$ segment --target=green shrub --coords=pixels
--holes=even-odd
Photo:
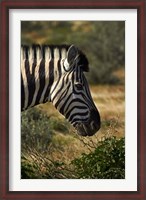
[[[22,145],[22,149],[31,148],[35,148],[39,151],[41,151],[47,149],[49,143],[51,142],[53,134],[57,131],[67,135],[69,127],[69,123],[66,121],[61,120],[53,118],[54,117],[49,117],[36,108],[33,108],[22,112],[21,117],[21,133]]]
[[[42,150],[47,148],[48,144],[51,140],[51,139],[53,132],[49,125],[49,117],[45,115],[37,109],[35,108],[25,111],[21,113],[21,139],[22,149],[30,148],[34,148],[34,147],[38,150]]]
[[[124,138],[120,139],[119,140],[114,137],[106,139],[104,141],[100,142],[100,144],[96,147],[94,151],[88,154],[83,154],[80,158],[76,158],[76,159],[72,161],[76,174],[77,178],[94,179],[123,179],[125,176],[125,149]]]

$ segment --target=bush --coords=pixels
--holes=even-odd
[[[51,142],[53,134],[57,131],[61,132],[64,134],[68,133],[68,128],[69,124],[65,121],[59,120],[52,117],[49,117],[36,108],[32,108],[21,113],[21,132],[22,146],[22,150],[24,149],[31,148],[35,148],[39,151],[42,151],[47,149],[49,143]]]
[[[125,149],[124,138],[117,140],[114,136],[110,138],[106,139],[99,144],[95,149],[94,151],[88,154],[84,154],[79,158],[76,159],[72,161],[76,174],[77,178],[94,179],[123,179],[125,176]]]
[[[36,149],[41,151],[47,148],[47,146],[51,139],[53,132],[51,128],[49,126],[49,117],[40,112],[38,109],[34,108],[26,111],[22,112],[21,117],[21,139],[22,149],[30,148],[34,148],[35,147]]]

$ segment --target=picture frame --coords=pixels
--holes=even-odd
[[[145,107],[144,103],[145,97],[145,81],[144,79],[146,60],[145,56],[146,52],[145,38],[146,28],[146,23],[144,19],[146,12],[146,4],[145,0],[139,0],[141,1],[134,0],[126,1],[122,0],[112,1],[113,0],[106,1],[102,1],[94,0],[96,1],[85,0],[80,2],[76,0],[74,1],[60,0],[62,1],[32,1],[34,0],[26,1],[0,1],[1,33],[1,38],[0,42],[1,50],[0,61],[1,59],[0,76],[0,92],[1,96],[0,111],[0,155],[0,197],[2,200],[7,199],[62,199],[106,199],[132,199],[134,200],[139,199],[144,200],[146,197],[146,175],[145,170],[146,164],[145,149],[146,151],[145,140]],[[10,107],[9,98],[9,45],[10,41],[9,36],[9,13],[10,9],[44,9],[48,9],[90,9],[96,8],[99,9],[137,9],[138,16],[137,17],[137,21],[138,25],[137,32],[138,37],[137,38],[138,47],[137,64],[137,104],[138,128],[137,132],[138,138],[137,143],[138,147],[137,156],[138,154],[137,162],[137,166],[138,170],[137,175],[137,191],[126,191],[122,192],[118,191],[106,191],[102,192],[98,191],[69,191],[48,191],[42,192],[38,191],[26,192],[9,191],[9,109]]]

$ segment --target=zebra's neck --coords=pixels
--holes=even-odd
[[[62,69],[62,62],[66,57],[69,46],[63,45],[59,46],[49,45],[40,46],[38,45],[34,45],[30,47],[26,46],[22,46],[21,49],[21,103],[21,109],[24,110],[30,107],[32,107],[38,104],[46,102],[50,100],[50,92],[52,85],[55,81],[61,77]]]

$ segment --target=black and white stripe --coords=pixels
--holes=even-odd
[[[83,72],[88,70],[88,61],[86,57],[78,48],[73,45],[69,46],[65,45],[56,46],[52,45],[46,45],[42,46],[38,45],[33,45],[29,47],[22,45],[21,50],[21,107],[22,111],[41,103],[44,103],[50,100],[56,108],[64,115],[77,130],[79,134],[86,136],[87,135],[93,135],[100,127],[100,118],[99,113],[93,102],[88,85],[88,84]]]

